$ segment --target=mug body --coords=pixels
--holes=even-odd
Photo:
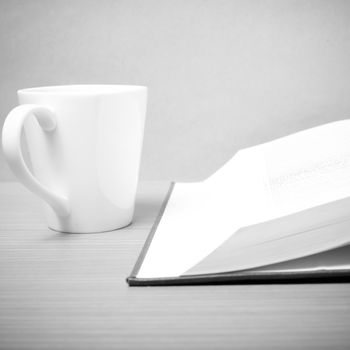
[[[44,132],[35,117],[30,117],[25,121],[24,128],[33,173],[36,178],[49,189],[66,197],[69,204],[69,216],[58,216],[51,206],[44,204],[49,227],[58,231],[79,233],[108,231],[123,227],[131,223],[133,217],[143,139],[146,109],[147,88],[140,86],[106,85],[72,85],[18,90],[19,104],[38,104],[49,108],[55,113],[57,124],[55,130],[51,133]]]

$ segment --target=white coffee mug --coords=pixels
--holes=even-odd
[[[140,86],[114,85],[68,85],[25,89],[17,91],[20,105],[9,113],[3,127],[2,141],[4,153],[11,168],[25,186],[44,200],[48,224],[51,229],[64,232],[81,233],[109,231],[123,227],[131,223],[133,217],[143,139],[147,97],[147,88]],[[21,144],[22,129],[24,129],[32,170],[26,164],[22,153]]]

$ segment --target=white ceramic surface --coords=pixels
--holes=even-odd
[[[147,97],[147,88],[140,86],[108,85],[69,85],[26,89],[18,91],[20,105],[11,111],[5,121],[2,140],[4,153],[11,168],[25,186],[44,200],[48,226],[57,231],[80,233],[108,231],[123,227],[131,223],[134,207],[143,139]],[[24,128],[32,169],[25,164],[21,149],[21,135]]]

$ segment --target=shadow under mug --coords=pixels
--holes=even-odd
[[[8,114],[3,127],[2,142],[5,156],[13,172],[26,187],[44,200],[48,224],[51,229],[64,232],[81,233],[110,231],[129,225],[133,217],[144,131],[147,97],[147,88],[142,86],[112,85],[69,85],[24,89],[18,91],[19,105]],[[24,130],[31,166],[29,168],[24,159],[21,147],[22,130]]]

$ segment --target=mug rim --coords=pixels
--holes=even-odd
[[[66,85],[60,85],[46,86],[27,88],[19,89],[16,94],[26,94],[28,93],[33,94],[68,95],[72,95],[76,96],[81,95],[96,95],[117,94],[129,92],[147,91],[147,87],[140,85],[134,85],[112,84],[70,84]]]

